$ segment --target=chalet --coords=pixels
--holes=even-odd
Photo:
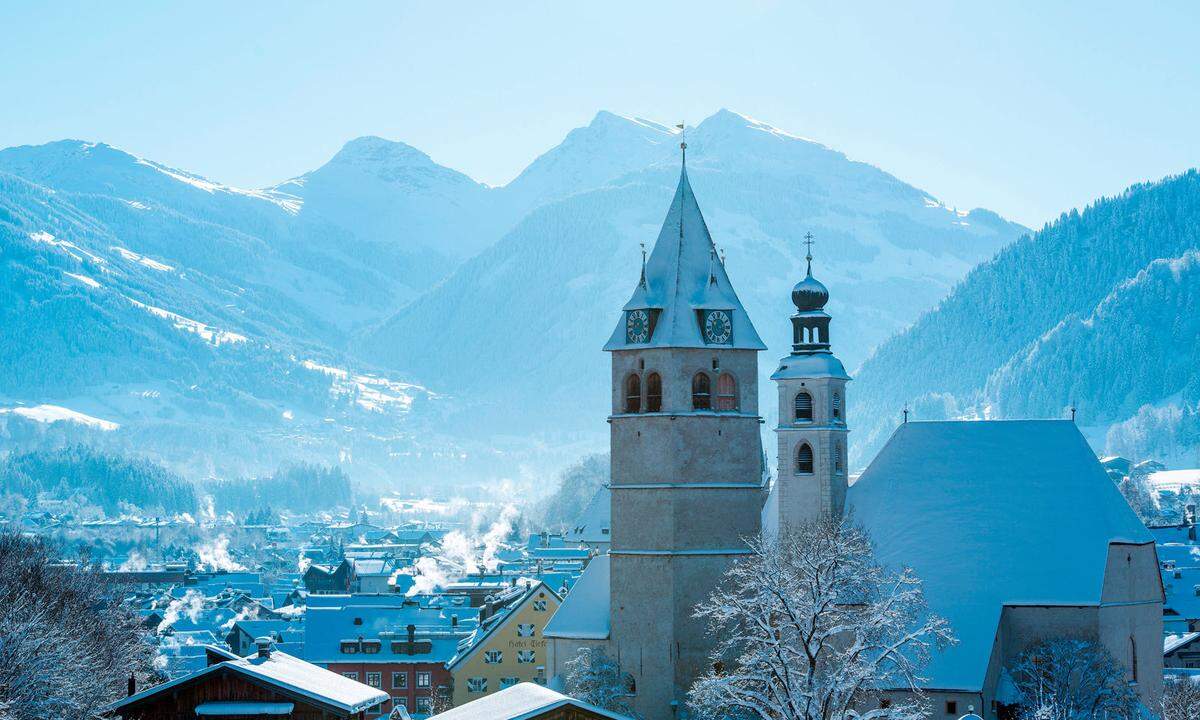
[[[630,716],[614,713],[574,699],[535,683],[520,683],[491,695],[470,702],[434,716],[438,720],[633,720]]]
[[[355,579],[355,572],[353,564],[343,559],[338,565],[332,566],[313,563],[308,567],[303,576],[303,583],[310,594],[334,594],[351,592]]]
[[[1190,632],[1180,635],[1168,635],[1164,638],[1163,655],[1163,663],[1165,668],[1200,668],[1200,632]]]
[[[530,681],[545,684],[547,680],[547,641],[544,636],[545,626],[561,604],[559,596],[543,582],[527,586],[515,586],[506,591],[508,596],[495,598],[485,605],[485,614],[472,634],[460,641],[456,655],[447,665],[453,678],[452,702],[455,706],[462,705],[494,692]],[[496,605],[504,608],[488,614],[487,609]]]
[[[265,637],[257,646],[257,654],[245,659],[215,647],[207,649],[207,666],[193,673],[150,688],[110,705],[106,710],[106,716],[134,720],[174,720],[199,716],[209,718],[238,718],[264,716],[284,716],[299,720],[327,720],[331,718],[351,718],[362,720],[370,708],[377,708],[388,698],[385,693],[276,650]]]

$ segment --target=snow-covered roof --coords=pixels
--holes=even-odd
[[[1187,645],[1200,637],[1200,632],[1190,632],[1183,634],[1172,634],[1164,636],[1163,652],[1165,656]]]
[[[596,492],[565,535],[565,539],[571,542],[580,542],[605,543],[610,542],[611,518],[611,488],[605,483]]]
[[[632,720],[630,718],[569,697],[541,685],[524,682],[433,716],[438,720],[525,720],[565,706],[582,709],[612,720]]]
[[[1159,491],[1169,491],[1178,493],[1184,487],[1190,487],[1194,489],[1200,489],[1200,469],[1165,470],[1151,473],[1147,476],[1148,483],[1155,489]]]
[[[543,635],[549,637],[583,639],[607,639],[610,632],[610,594],[610,557],[602,554],[591,561],[546,626]]]
[[[359,712],[387,700],[389,696],[384,692],[275,649],[267,658],[257,655],[218,662],[193,673],[150,688],[108,706],[108,712],[136,703],[212,673],[228,671],[243,675],[278,688],[282,691],[339,709],[351,714]]]
[[[781,358],[779,367],[771,376],[772,380],[795,378],[806,378],[829,377],[850,380],[841,361],[831,353],[826,351],[803,354],[794,354]]]
[[[696,310],[721,309],[730,311],[733,323],[732,340],[726,347],[755,350],[766,349],[736,294],[721,262],[689,182],[685,166],[681,173],[677,190],[645,269],[645,284],[639,282],[624,309],[657,309],[659,314],[649,341],[643,344],[626,344],[625,317],[620,319],[604,351],[657,347],[706,348]]]
[[[1001,613],[1005,604],[1099,604],[1110,542],[1150,543],[1154,540],[1113,485],[1075,424],[1069,421],[1025,421],[989,421],[911,422],[901,425],[848,494],[848,506],[874,538],[879,560],[890,567],[911,566],[921,578],[930,610],[948,619],[960,643],[934,656],[926,672],[928,688],[981,691]]]
[[[343,607],[309,607],[305,616],[304,657],[311,662],[323,663],[342,662],[446,662],[455,656],[459,640],[471,633],[478,621],[480,609],[464,606],[428,607],[412,603],[404,604],[402,597],[399,602],[390,606],[370,605],[350,605]],[[341,652],[341,643],[359,639],[379,641],[379,650],[367,656],[359,653],[349,657]],[[407,641],[407,626],[414,625],[415,639],[429,642],[429,651],[413,655],[404,648],[394,651],[391,640]]]

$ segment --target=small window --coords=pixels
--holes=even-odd
[[[795,472],[797,475],[804,474],[812,474],[814,471],[814,456],[812,448],[806,443],[802,443],[797,449],[796,458],[796,467]]]
[[[639,413],[641,409],[641,390],[640,379],[638,375],[634,374],[628,377],[625,384],[625,413]]]
[[[419,688],[427,688],[431,686],[431,673],[427,671],[425,672],[416,672],[416,686]]]
[[[352,672],[343,672],[342,675],[347,678],[357,681],[359,677],[358,671]]]
[[[518,650],[517,655],[517,662],[520,664],[531,664],[535,662],[535,652],[532,650]]]
[[[717,388],[716,409],[722,411],[733,411],[738,410],[737,382],[731,373],[723,373],[718,377]]]
[[[518,637],[533,637],[535,634],[535,624],[527,624],[521,623],[517,625],[517,633]]]
[[[368,654],[378,654],[381,649],[381,641],[365,641],[362,643],[363,653]]]
[[[341,653],[346,654],[357,654],[359,651],[359,643],[356,641],[342,641],[340,644]]]
[[[534,600],[532,604],[534,612],[545,612],[547,609],[547,600]]]
[[[805,391],[802,391],[796,395],[794,403],[794,417],[796,421],[803,422],[811,422],[813,419],[813,405],[811,395]]]
[[[407,711],[407,697],[402,697],[397,696],[392,698],[392,705],[393,709],[398,708],[403,708]]]
[[[498,664],[502,662],[503,654],[501,650],[495,649],[489,649],[484,652],[484,660],[485,664]]]
[[[517,677],[508,677],[500,677],[500,685],[501,689],[510,687],[519,683],[520,679]]]
[[[661,412],[662,408],[662,386],[660,374],[652,373],[647,376],[646,383],[646,408],[647,412]]]
[[[841,422],[842,418],[842,399],[840,394],[837,390],[832,393],[832,415],[834,422]]]
[[[843,449],[840,443],[835,445],[834,468],[835,473],[841,475],[844,471],[844,466]]]
[[[693,377],[692,386],[692,401],[693,409],[698,410],[707,410],[711,409],[711,381],[707,374],[700,372]]]
[[[366,684],[371,687],[378,688],[382,686],[382,672],[366,672]]]
[[[427,697],[417,697],[415,700],[415,712],[418,714],[430,714],[432,711],[432,698],[425,696]],[[486,687],[487,683],[486,678],[483,681],[483,688],[480,692],[486,692]]]
[[[391,677],[391,685],[393,689],[407,689],[408,685],[408,672],[392,672]]]
[[[957,715],[957,702],[952,700],[948,700],[945,704],[946,712],[948,714]]]

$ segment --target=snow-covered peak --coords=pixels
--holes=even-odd
[[[376,165],[392,167],[400,166],[415,167],[425,167],[436,166],[435,162],[425,153],[403,142],[389,140],[376,136],[364,136],[348,141],[330,161],[330,164],[350,164],[368,166]]]

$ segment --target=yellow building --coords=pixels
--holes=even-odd
[[[508,608],[481,622],[480,627],[469,637],[460,642],[460,651],[448,665],[453,680],[452,701],[456,707],[521,682],[545,683],[547,676],[547,641],[543,634],[544,628],[560,604],[561,598],[542,581],[525,590],[523,597],[509,604]]]

